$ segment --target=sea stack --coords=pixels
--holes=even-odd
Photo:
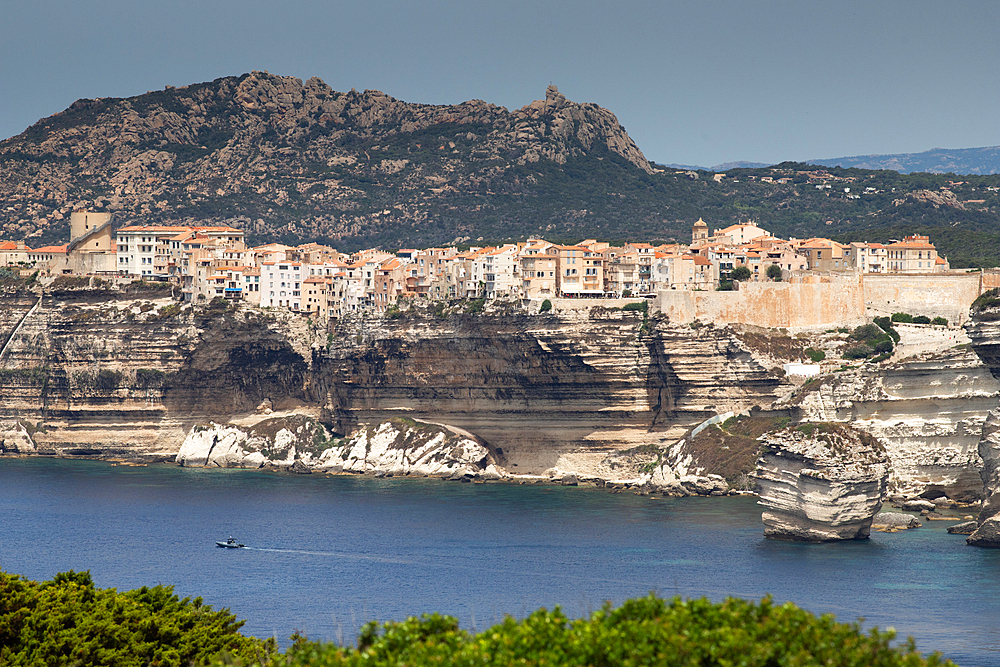
[[[874,515],[880,511],[887,487],[890,469],[889,458],[883,445],[873,437],[844,424],[823,422],[802,424],[767,433],[758,439],[764,444],[754,475],[760,505],[765,508],[762,514],[765,538],[818,542],[868,538]]]
[[[984,425],[978,450],[983,462],[981,474],[984,485],[985,499],[977,520],[978,526],[967,539],[968,544],[981,547],[1000,548],[1000,409],[991,411]]]

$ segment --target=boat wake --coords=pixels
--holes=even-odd
[[[363,560],[376,562],[400,564],[415,564],[412,560],[388,558],[381,556],[328,551],[319,551],[292,549],[276,548],[254,547],[246,546],[243,550],[277,553],[304,555],[356,560]]]

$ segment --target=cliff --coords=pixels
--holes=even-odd
[[[988,415],[1000,398],[1000,384],[972,349],[961,345],[940,351],[924,353],[879,366],[866,365],[861,368],[824,376],[806,383],[803,388],[777,405],[790,410],[796,421],[844,422],[875,437],[885,446],[892,465],[888,493],[897,497],[949,498],[961,502],[973,502],[983,498],[983,484],[979,474],[983,464],[979,451],[980,438]]]
[[[982,430],[977,450],[983,462],[980,474],[985,492],[983,506],[977,519],[978,527],[968,539],[969,543],[979,546],[1000,547],[1000,521],[997,517],[1000,513],[1000,408],[995,403]],[[995,377],[1000,378],[1000,297],[996,289],[985,293],[974,302],[972,310],[973,317],[967,325],[966,330],[972,342],[972,347]]]
[[[345,318],[329,333],[301,316],[247,309],[181,307],[166,294],[136,294],[84,290],[48,293],[0,360],[0,419],[14,433],[27,432],[31,444],[12,434],[8,448],[42,453],[173,461],[194,427],[238,425],[267,400],[276,414],[304,416],[323,424],[331,437],[343,437],[398,417],[451,426],[474,435],[506,471],[516,474],[644,483],[650,474],[641,472],[692,426],[720,412],[749,409],[789,391],[787,382],[761,364],[732,331],[725,329],[676,327],[652,317],[644,325],[642,313],[595,309],[580,317],[528,316],[517,311],[477,316],[456,314],[439,319],[428,313],[407,312],[400,318]]]
[[[812,423],[768,433],[761,437],[764,447],[754,475],[760,505],[765,508],[762,514],[765,537],[815,542],[868,538],[873,519],[880,509],[887,486],[890,464],[888,456],[881,444],[869,435],[842,424]]]
[[[840,421],[884,440],[892,466],[890,489],[894,495],[973,501],[984,494],[980,474],[996,470],[981,463],[981,426],[996,403],[1000,385],[976,356],[963,347],[918,355],[895,363],[830,374],[799,389],[777,367],[800,356],[807,345],[836,345],[834,333],[813,339],[727,328],[672,325],[661,317],[605,308],[554,315],[528,315],[514,304],[493,304],[486,314],[464,315],[460,303],[443,311],[415,307],[394,317],[345,317],[328,331],[300,315],[248,308],[180,306],[167,289],[138,284],[126,290],[54,287],[44,295],[8,293],[2,297],[2,335],[11,341],[0,357],[0,451],[160,461],[176,461],[186,439],[193,447],[201,428],[248,430],[262,419],[257,408],[268,404],[275,419],[307,419],[322,425],[324,441],[354,437],[398,418],[456,429],[484,447],[498,472],[527,479],[584,480],[667,493],[708,495],[749,488],[748,476],[760,449],[756,437],[783,424],[805,421]],[[205,459],[226,465],[280,464],[287,456],[247,457],[270,448],[257,443],[228,456],[225,444]],[[296,448],[303,465],[316,466],[321,452]],[[690,436],[693,427],[719,415],[733,417]],[[379,471],[390,464],[381,458],[360,464],[357,470]],[[418,447],[406,447],[408,460],[419,460]],[[425,466],[412,474],[430,474]]]

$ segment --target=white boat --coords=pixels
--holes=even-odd
[[[245,545],[241,543],[237,543],[233,537],[229,537],[227,541],[216,541],[217,546],[223,548],[245,548]]]

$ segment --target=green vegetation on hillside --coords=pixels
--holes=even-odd
[[[680,170],[643,162],[635,151],[615,152],[607,147],[629,142],[626,133],[595,105],[578,105],[572,132],[553,132],[554,115],[531,115],[484,105],[441,107],[408,103],[366,93],[300,88],[300,83],[259,72],[126,98],[83,100],[0,143],[0,164],[9,176],[0,188],[7,205],[0,221],[30,231],[33,245],[66,242],[66,207],[83,201],[97,210],[108,206],[129,223],[228,223],[246,230],[251,243],[321,241],[346,252],[376,246],[391,248],[521,240],[537,234],[556,241],[601,240],[689,241],[692,222],[703,217],[712,229],[752,219],[779,237],[830,237],[840,241],[887,241],[916,233],[928,235],[955,268],[993,266],[1000,254],[1000,175],[911,174],[786,162],[770,167],[713,172]],[[236,89],[270,82],[296,91],[290,105],[248,104]],[[127,164],[155,153],[157,163],[141,174]],[[112,196],[126,174],[136,191],[123,198]],[[168,126],[152,121],[166,114],[173,118]],[[111,142],[123,133],[135,138],[127,142]]]

